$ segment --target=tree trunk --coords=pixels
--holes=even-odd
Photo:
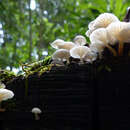
[[[30,25],[29,32],[29,42],[30,40],[29,45],[29,60],[31,63],[32,59],[31,55],[32,53],[32,13],[30,3],[31,5],[31,0],[29,0],[29,27]]]

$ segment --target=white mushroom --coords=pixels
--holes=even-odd
[[[0,102],[1,102],[5,100],[7,100],[13,98],[14,94],[11,90],[9,90],[2,88],[4,89],[0,89]]]
[[[70,54],[73,58],[77,58],[81,60],[82,63],[83,61],[83,57],[84,59],[85,55],[91,51],[90,48],[89,48],[85,46],[79,46],[75,47],[70,50]]]
[[[90,36],[93,31],[94,30],[87,30],[85,34],[87,37],[91,37]]]
[[[77,35],[74,39],[74,43],[77,45],[81,45],[82,46],[86,44],[86,38],[85,37],[81,35]]]
[[[69,59],[70,55],[69,51],[65,49],[59,49],[57,50],[53,53],[52,58],[54,60],[58,60],[64,62],[62,61],[67,61],[67,63],[69,63]]]
[[[109,38],[111,42],[109,43],[113,45],[117,42],[119,42],[119,46],[118,51],[119,55],[122,55],[123,53],[123,43],[128,42],[130,42],[130,23],[124,22],[116,22],[111,24],[105,29],[107,29],[108,35]]]
[[[0,83],[0,89],[3,88],[7,87],[5,85],[5,83],[4,85],[1,81]]]
[[[59,46],[64,45],[64,40],[58,39],[56,40],[50,44],[53,48],[58,49],[59,49]]]
[[[91,43],[89,46],[91,51],[95,53],[101,53],[104,49],[105,45],[104,47],[104,43],[100,42],[101,43]]]
[[[91,36],[90,34],[90,39],[91,43],[90,46],[91,50],[97,51],[100,55],[101,53],[106,46],[113,54],[115,57],[117,55],[115,50],[109,45],[109,41],[110,42],[108,37],[107,30],[104,28],[100,28],[92,32]]]
[[[120,20],[113,14],[111,13],[104,13],[102,14],[101,14],[97,17],[95,21],[94,20],[93,28],[97,28],[95,29],[99,28],[103,28],[101,27],[105,28],[110,24],[113,22],[116,22]]]
[[[88,26],[89,30],[93,30],[94,28],[94,26],[93,26],[95,22],[95,20],[94,20],[90,22]]]
[[[59,45],[59,47],[57,48],[61,49],[65,49],[69,50],[73,48],[74,46],[75,48],[75,44],[72,42],[64,42],[64,44],[63,45]]]
[[[39,114],[43,113],[42,112],[39,108],[35,107],[36,108],[33,108],[31,112],[35,115],[35,120],[39,120],[40,119]]]
[[[87,53],[84,58],[84,61],[88,61],[87,62],[91,63],[97,59],[97,54],[91,51],[92,52]]]
[[[89,26],[88,24],[89,29],[86,33],[87,36],[89,37],[93,31],[99,28],[105,28],[110,24],[113,22],[116,22],[120,20],[113,14],[111,13],[102,13],[104,14],[100,14],[94,21],[90,22]]]

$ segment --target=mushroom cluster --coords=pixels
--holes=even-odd
[[[11,90],[6,89],[4,84],[0,82],[0,103],[3,101],[13,98],[14,94]],[[5,110],[0,108],[0,111],[4,111]]]
[[[57,50],[53,53],[52,58],[54,60],[63,61],[61,62],[67,61],[68,64],[69,62],[70,57],[78,59],[82,62],[86,61],[87,62],[91,62],[95,60],[96,58],[96,53],[92,52],[90,48],[84,45],[86,45],[86,39],[85,37],[81,35],[78,35],[74,38],[73,42],[68,41],[64,41],[60,39],[58,39],[51,43],[51,46]]]
[[[63,61],[67,61],[67,63],[69,63],[69,59],[70,57],[78,59],[83,63],[84,61],[88,63],[91,63],[97,59],[97,57],[102,58],[102,52],[103,52],[105,48],[107,48],[113,56],[122,56],[123,54],[123,49],[124,43],[130,43],[130,23],[128,22],[121,22],[114,14],[110,13],[102,13],[104,14],[100,14],[96,19],[89,23],[88,28],[89,30],[86,31],[86,35],[90,40],[90,42],[89,47],[85,46],[86,44],[86,40],[84,36],[80,35],[76,36],[73,41],[74,42],[67,42],[63,40],[59,39],[58,39],[51,43],[51,46],[57,50],[53,53],[52,58],[54,60]],[[118,45],[118,50],[117,50],[113,47],[116,45]]]

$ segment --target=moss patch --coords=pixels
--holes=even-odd
[[[51,69],[52,64],[51,63],[51,56],[47,56],[47,57],[44,58],[46,59],[39,61],[35,62],[31,64],[26,64],[22,65],[22,68],[25,73],[25,77],[29,77],[27,76],[31,75],[35,73],[39,73],[39,75]]]
[[[11,80],[16,77],[16,74],[13,74],[15,73],[8,70],[0,70],[0,82],[6,83],[10,81]]]

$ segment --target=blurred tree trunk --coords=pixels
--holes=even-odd
[[[38,60],[41,60],[42,54],[41,53],[41,49],[43,42],[43,35],[42,37],[43,33],[43,26],[42,21],[39,26],[39,33],[38,37],[39,35],[39,40],[37,44],[38,50],[37,55],[38,53]]]
[[[32,15],[31,4],[31,0],[29,0],[29,27],[30,25],[29,30],[29,60],[31,63],[32,59],[31,55],[32,53]]]
[[[39,6],[39,14],[40,18],[39,22],[40,20],[40,25],[38,26],[39,30],[39,35],[38,36],[39,40],[37,44],[38,46],[37,45],[38,49],[38,53],[37,51],[38,56],[38,60],[41,60],[42,56],[41,48],[45,48],[44,40],[44,36],[43,35],[45,30],[43,29],[45,29],[44,27],[45,25],[44,24],[43,15],[44,17],[43,13],[48,2],[48,0],[43,0],[45,1],[41,0],[38,0]]]
[[[14,41],[13,49],[13,53],[12,58],[11,62],[12,61],[10,65],[10,70],[12,71],[14,64],[15,61],[16,63],[16,57],[17,53],[16,55],[17,49],[17,45],[18,39],[15,43]],[[19,38],[19,37],[18,36],[18,38]]]

